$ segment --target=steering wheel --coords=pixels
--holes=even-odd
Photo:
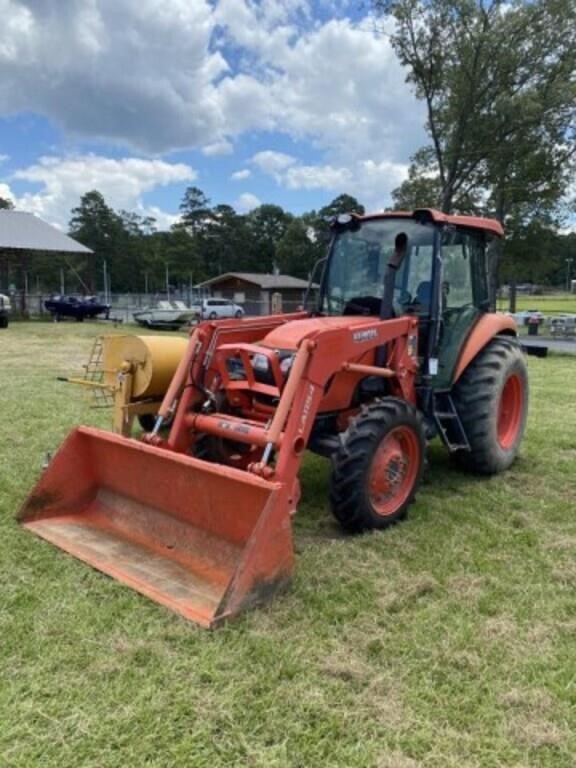
[[[381,309],[381,299],[373,296],[362,296],[358,297],[354,297],[346,302],[343,311],[343,315],[355,315],[370,316],[372,315],[379,316]]]
[[[399,295],[397,299],[397,303],[403,306],[412,304],[414,300],[412,296],[409,291],[405,290],[400,290]]]

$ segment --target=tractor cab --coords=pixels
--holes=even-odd
[[[449,387],[455,371],[462,345],[480,317],[490,310],[489,286],[486,253],[488,243],[496,235],[500,234],[498,222],[471,217],[449,216],[427,209],[408,214],[398,213],[361,217],[353,215],[340,216],[333,224],[334,235],[322,282],[318,310],[321,315],[373,315],[383,320],[408,314],[419,316],[419,353],[425,369],[434,377],[436,388]]]

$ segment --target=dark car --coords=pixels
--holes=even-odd
[[[92,296],[79,298],[72,296],[65,296],[57,295],[45,300],[44,305],[47,311],[51,313],[55,320],[67,317],[73,318],[81,323],[85,318],[92,318],[104,314],[107,319],[109,317],[110,305],[100,302],[96,297]]]

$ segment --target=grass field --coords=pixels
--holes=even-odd
[[[576,314],[576,294],[561,294],[538,296],[517,295],[517,311],[532,309],[536,309],[544,313],[553,315],[562,313],[571,314]],[[503,311],[508,309],[508,299],[502,299],[498,301],[498,308]]]
[[[306,458],[303,474],[303,501],[295,523],[297,571],[291,590],[264,610],[255,611],[209,634],[16,527],[14,516],[46,457],[77,422],[108,426],[109,412],[89,410],[81,392],[54,377],[78,372],[99,326],[64,324],[15,324],[0,334],[0,394],[4,438],[0,444],[0,765],[12,768],[166,768],[174,765],[195,768],[417,768],[575,767],[576,761],[576,357],[529,358],[531,381],[530,419],[522,456],[509,473],[486,481],[455,471],[440,446],[431,446],[429,470],[408,521],[384,534],[344,538],[330,518],[326,503],[327,465],[322,459]]]

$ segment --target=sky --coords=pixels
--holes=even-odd
[[[160,229],[168,228],[178,217],[178,207],[187,186],[199,186],[214,204],[227,203],[244,213],[263,203],[275,203],[296,214],[319,208],[343,192],[356,196],[370,211],[390,204],[390,192],[405,178],[410,157],[425,142],[423,106],[415,98],[389,42],[387,20],[375,21],[368,13],[370,2],[358,0],[15,0],[0,1],[0,196],[10,197],[18,208],[36,213],[64,229],[83,193],[97,188],[112,207],[154,216]]]

